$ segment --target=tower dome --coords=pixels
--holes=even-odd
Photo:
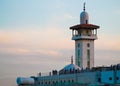
[[[85,10],[85,2],[84,5],[83,11],[80,15],[80,24],[88,24],[89,20],[89,18],[88,14]]]
[[[71,59],[71,64],[66,65],[66,66],[58,72],[61,74],[66,74],[78,72],[82,69],[80,67],[74,64],[73,63],[73,56]]]

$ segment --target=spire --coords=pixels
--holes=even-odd
[[[86,5],[84,1],[83,10],[80,15],[80,24],[88,24],[89,22],[89,18],[88,14],[85,10],[85,5]]]
[[[71,56],[71,64],[73,64],[73,56]]]
[[[83,9],[85,12],[85,5],[86,3],[84,1],[84,5]]]

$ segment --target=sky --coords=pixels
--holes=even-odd
[[[120,63],[120,27],[120,1],[118,0],[0,0],[0,77],[0,82],[1,86],[16,86],[16,78],[20,76],[24,76],[27,77],[31,76],[35,76],[40,72],[46,73],[49,72],[54,69],[60,70],[62,68],[66,65],[70,63],[70,58],[73,54],[74,57],[74,41],[70,39],[72,36],[69,27],[81,23],[79,22],[80,18],[80,14],[83,10],[83,3],[86,2],[86,11],[88,12],[89,16],[89,22],[92,24],[98,25],[101,27],[98,31],[98,40],[95,40],[95,66],[103,66],[103,65],[107,66],[112,64],[116,64]]]

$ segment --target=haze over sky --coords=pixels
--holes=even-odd
[[[95,66],[98,66],[116,64],[120,63],[120,0],[0,0],[0,86],[15,86],[16,82],[15,81],[18,76],[28,76],[37,75],[38,72],[48,72],[54,69],[60,70],[62,68],[66,65],[70,63],[70,57],[75,54],[74,53],[74,42],[71,38],[71,32],[69,29],[69,27],[74,25],[79,24],[79,18],[80,14],[83,10],[83,3],[86,2],[86,11],[88,12],[89,16],[89,22],[100,26],[100,28],[98,31],[98,40],[95,41]]]

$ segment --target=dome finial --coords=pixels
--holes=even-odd
[[[73,64],[73,56],[71,56],[71,64]]]
[[[85,3],[84,1],[83,12],[81,12],[80,17],[80,24],[88,24],[89,20],[89,18],[88,14],[85,10]]]
[[[84,5],[83,9],[85,12],[85,7],[86,3],[84,1]]]

